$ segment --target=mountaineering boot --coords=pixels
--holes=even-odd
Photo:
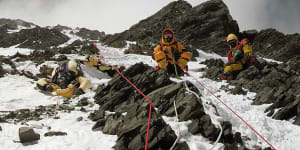
[[[231,72],[229,70],[228,72],[221,74],[218,76],[220,80],[232,80],[233,76]]]

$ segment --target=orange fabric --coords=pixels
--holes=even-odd
[[[162,31],[162,33],[161,44],[156,46],[156,47],[154,50],[154,56],[155,60],[158,64],[160,68],[165,69],[169,62],[171,64],[178,63],[181,67],[185,68],[187,63],[191,58],[191,56],[190,52],[185,51],[184,53],[183,50],[185,49],[183,45],[179,42],[176,42],[175,38],[174,33],[170,28],[167,28]],[[170,42],[169,43],[164,40],[164,32],[167,32],[165,31],[169,31],[174,34],[173,35],[172,41]],[[173,55],[172,49],[176,51],[178,52],[176,53],[180,53],[180,58],[175,63],[175,58],[173,58],[174,53]]]

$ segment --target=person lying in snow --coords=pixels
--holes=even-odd
[[[238,39],[238,37],[234,34],[229,34],[227,37],[227,43],[230,49],[229,50],[227,54],[228,61],[229,62],[225,64],[224,69],[224,73],[219,75],[219,79],[224,80],[231,80],[233,77],[235,75],[241,71],[241,70],[245,69],[250,65],[251,65],[258,62],[255,56],[253,56],[253,53],[252,46],[249,44],[248,39],[244,38],[243,40],[239,42]]]
[[[72,60],[65,62],[61,63],[58,67],[53,70],[51,77],[51,79],[45,78],[38,79],[37,86],[40,90],[54,92],[58,95],[61,96],[68,98],[71,98],[74,94],[78,95],[83,94],[85,90],[92,88],[92,84],[91,83],[87,78],[83,77],[83,73],[78,62],[74,60]],[[106,66],[101,64],[100,60],[96,57],[94,56],[90,56],[86,58],[88,59],[78,61],[82,63],[89,67],[97,67],[100,71],[108,73],[111,77],[115,72],[112,68],[111,66]],[[121,65],[120,69],[124,69],[123,65],[122,67]]]
[[[187,51],[181,43],[176,41],[175,38],[174,33],[171,28],[167,28],[162,31],[162,35],[161,44],[156,46],[154,50],[154,58],[157,63],[159,68],[167,71],[170,75],[174,75],[178,76],[179,75],[183,75],[184,73],[183,69],[186,69],[188,61],[191,59],[191,55],[189,51]]]

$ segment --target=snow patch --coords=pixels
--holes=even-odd
[[[26,108],[31,109],[35,107],[34,106],[55,104],[56,100],[56,98],[52,96],[48,96],[43,94],[38,90],[33,89],[36,85],[35,81],[32,80],[23,76],[13,75],[8,75],[0,79],[0,110],[5,111],[9,111],[19,109],[24,109]]]
[[[0,48],[0,55],[7,56],[12,56],[16,54],[17,53],[23,54],[24,55],[28,55],[32,52],[34,51],[31,49],[21,48],[17,48],[18,45],[15,45],[17,46],[13,46],[8,48]]]

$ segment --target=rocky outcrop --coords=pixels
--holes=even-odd
[[[170,81],[168,75],[162,70],[156,72],[153,68],[143,64],[136,64],[122,72],[124,75],[152,100],[151,120],[149,138],[149,145],[148,149],[170,149],[176,138],[174,131],[165,122],[161,116],[175,117],[174,101],[177,108],[179,121],[183,121],[192,120],[192,123],[188,126],[188,130],[193,134],[200,134],[212,141],[216,140],[219,133],[219,131],[212,122],[210,116],[205,113],[201,100],[194,95],[186,92],[185,85],[184,83],[174,83]],[[114,149],[143,149],[147,126],[149,103],[139,94],[120,76],[115,75],[106,86],[99,86],[96,92],[95,99],[96,103],[100,105],[100,109],[90,114],[89,118],[96,122],[92,129],[95,130],[102,130],[104,133],[118,135],[118,139]],[[237,148],[238,145],[243,145],[243,142],[233,142],[239,138],[233,135],[230,123],[224,123],[223,127],[229,130],[222,135],[222,140],[226,147],[232,147]],[[188,88],[197,93],[199,93],[196,87],[189,83],[187,83]],[[185,144],[178,144],[178,149],[189,149],[185,142]],[[108,111],[113,113],[104,113]]]
[[[94,40],[98,41],[104,38],[105,34],[105,32],[100,32],[97,30],[90,30],[86,28],[79,28],[79,31],[75,33],[78,36],[84,38],[82,39],[90,40]]]
[[[263,104],[273,104],[265,110],[267,114],[275,119],[286,120],[296,117],[294,123],[300,126],[300,106],[300,89],[297,87],[300,87],[300,77],[299,79],[300,70],[298,66],[300,66],[300,57],[296,57],[291,59],[286,63],[279,64],[275,63],[269,63],[260,59],[260,67],[252,66],[242,71],[237,75],[235,80],[230,81],[231,84],[248,89],[253,92],[257,93],[256,97],[252,103],[256,105]],[[217,79],[217,75],[223,68],[221,60],[209,60],[203,63],[209,66],[208,67],[205,77],[208,77],[212,79]],[[281,110],[274,111],[279,108]],[[221,65],[214,65],[219,64]]]
[[[47,28],[51,28],[60,32],[64,31],[65,30],[72,30],[72,28],[58,24],[59,25],[57,25],[53,27],[49,27]]]
[[[7,29],[9,29],[13,30],[18,28],[18,26],[28,27],[28,28],[36,25],[32,24],[34,23],[30,23],[19,19],[11,19],[1,18],[0,21],[0,26],[6,26]]]
[[[261,56],[281,61],[286,62],[290,59],[295,57],[300,56],[300,34],[286,35],[274,29],[267,29],[259,32],[255,37],[253,43],[253,48],[255,53]]]
[[[23,29],[19,32],[8,34],[4,37],[0,39],[0,46],[3,47],[8,47],[19,44],[18,47],[22,48],[39,49],[44,49],[57,46],[66,42],[70,39],[65,35],[55,30],[46,28],[42,28],[37,26],[38,27],[36,27],[32,29]]]
[[[132,41],[136,41],[138,46],[142,49],[153,49],[155,45],[159,43],[161,38],[161,32],[164,28],[169,27],[175,30],[177,40],[182,42],[189,49],[193,50],[193,56],[199,56],[195,49],[200,49],[217,52],[223,55],[227,47],[225,39],[228,33],[238,33],[239,29],[237,23],[232,18],[227,7],[222,0],[211,0],[203,3],[195,7],[193,7],[185,1],[179,0],[171,3],[163,8],[155,14],[141,21],[127,30],[121,33],[106,36],[103,40],[105,44],[115,47],[125,47],[125,40]]]

